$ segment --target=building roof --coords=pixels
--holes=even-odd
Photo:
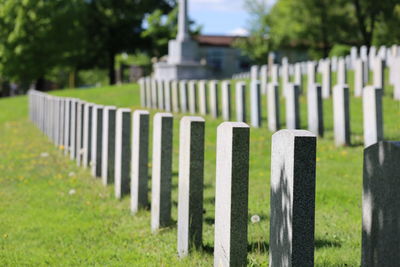
[[[198,36],[194,36],[194,38],[198,43],[201,46],[213,46],[230,47],[232,46],[234,41],[238,38],[240,38],[238,36],[234,36],[216,35],[196,35]]]

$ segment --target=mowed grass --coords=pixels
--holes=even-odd
[[[27,97],[0,99],[0,266],[92,266],[209,266],[213,264],[214,217],[216,141],[216,128],[222,121],[206,116],[204,216],[203,231],[204,249],[193,253],[185,259],[178,259],[176,249],[176,223],[154,235],[150,230],[150,210],[143,210],[133,217],[129,212],[129,196],[120,201],[114,198],[112,185],[105,187],[86,170],[78,167],[47,139],[27,118]],[[361,248],[361,207],[363,150],[362,141],[362,99],[351,97],[351,112],[352,146],[336,148],[333,141],[332,99],[324,100],[325,138],[318,138],[317,157],[315,238],[315,266],[360,266]],[[263,126],[259,129],[251,129],[249,189],[248,266],[268,266],[269,220],[271,134],[266,127],[265,95],[263,97]],[[53,93],[62,96],[76,97],[95,103],[140,109],[138,85],[133,84],[121,86],[81,90],[64,90]],[[400,104],[391,98],[392,88],[389,87],[384,98],[384,112],[385,138],[389,140],[400,140]],[[179,133],[179,121],[183,114],[174,114],[173,203],[172,216],[175,222],[177,218],[177,201]],[[301,98],[301,123],[303,128],[307,128],[306,97],[304,93]],[[253,224],[249,218],[256,214],[261,217],[261,222]],[[284,127],[284,98],[281,102],[281,117]],[[236,116],[232,105],[232,120]]]

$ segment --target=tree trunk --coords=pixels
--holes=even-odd
[[[46,89],[45,86],[45,81],[44,77],[41,77],[37,79],[36,82],[35,86],[36,90],[43,91]]]
[[[359,0],[353,0],[353,3],[355,8],[359,29],[361,33],[363,40],[363,44],[367,46],[369,50],[370,45],[371,47],[373,32],[374,28],[375,16],[371,14],[371,27],[370,31],[368,31],[366,23],[366,15],[362,11],[361,5]]]
[[[109,76],[109,83],[110,85],[114,85],[116,83],[115,70],[115,53],[113,52],[109,52],[109,64],[108,68]]]

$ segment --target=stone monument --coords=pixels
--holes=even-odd
[[[179,0],[178,32],[176,40],[170,40],[168,49],[169,53],[166,62],[158,62],[154,64],[154,70],[155,78],[161,80],[173,80],[177,79],[181,80],[184,79],[188,80],[193,79],[202,79],[207,77],[207,71],[204,65],[200,64],[198,57],[198,45],[196,41],[192,40],[189,34],[189,28],[187,14],[187,0]]]

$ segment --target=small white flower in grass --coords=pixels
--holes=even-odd
[[[73,172],[69,172],[68,176],[71,177],[75,175],[75,173]]]
[[[253,215],[251,218],[251,222],[254,224],[260,222],[260,216],[258,215]]]
[[[43,152],[39,155],[42,157],[48,157],[49,155],[49,153],[45,152]]]
[[[76,193],[76,190],[75,189],[71,189],[69,192],[69,195],[72,195]]]

